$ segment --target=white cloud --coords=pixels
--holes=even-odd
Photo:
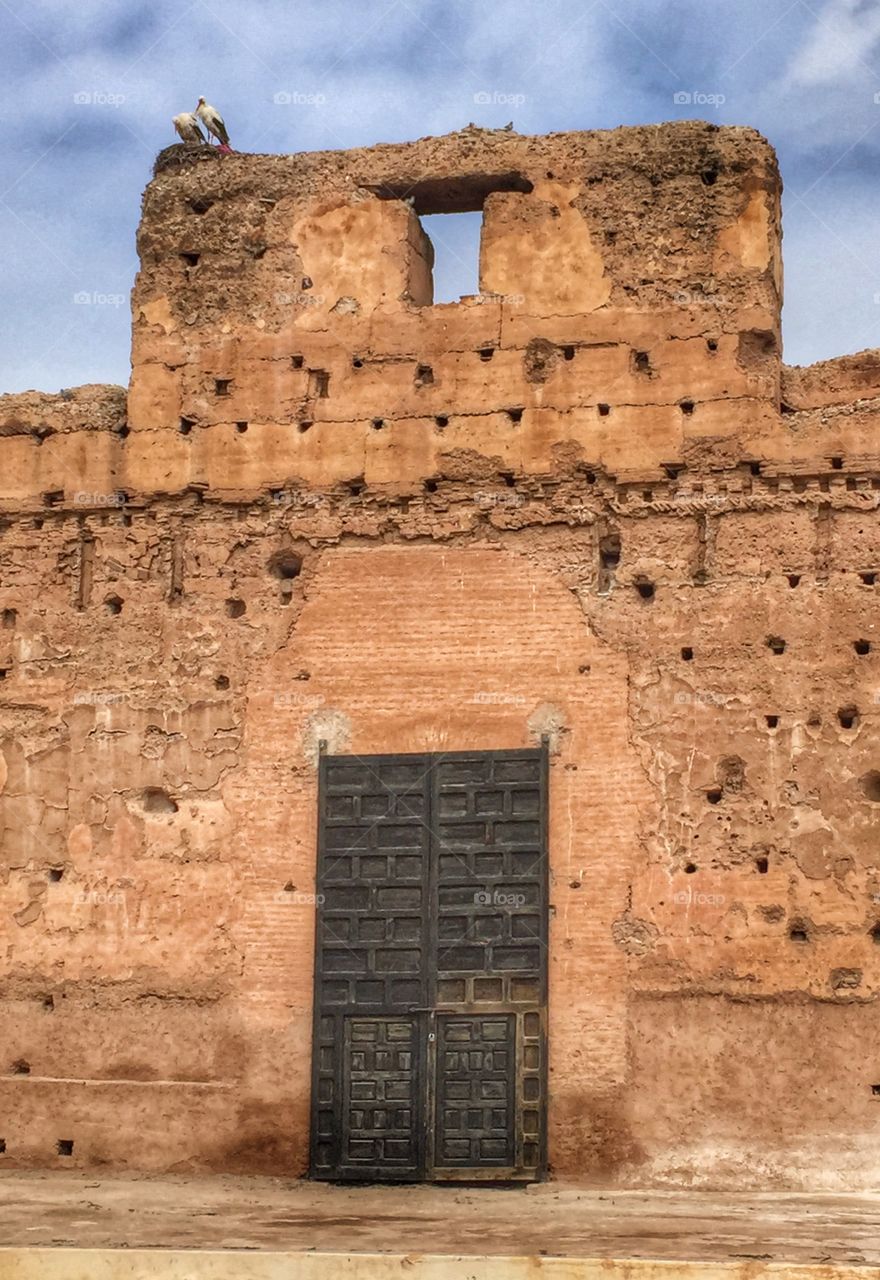
[[[805,40],[794,56],[788,70],[788,80],[793,85],[815,87],[844,82],[847,77],[860,76],[873,70],[872,63],[880,37],[880,7],[875,0],[828,0],[817,16]]]

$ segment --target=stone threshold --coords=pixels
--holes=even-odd
[[[880,1280],[880,1269],[848,1263],[803,1265],[753,1260],[731,1263],[614,1258],[596,1259],[530,1255],[489,1257],[476,1255],[273,1251],[134,1249],[0,1248],[0,1280],[673,1280],[809,1280]]]

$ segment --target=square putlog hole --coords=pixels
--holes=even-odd
[[[308,394],[310,398],[326,398],[329,396],[330,374],[328,371],[319,369],[309,369],[309,379]]]

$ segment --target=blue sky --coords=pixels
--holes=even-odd
[[[880,0],[455,0],[154,0],[149,6],[109,0],[0,0],[0,72],[6,95],[0,182],[0,392],[128,379],[129,293],[137,266],[134,242],[141,198],[156,153],[175,139],[169,119],[204,95],[223,112],[237,150],[283,152],[367,145],[447,132],[469,123],[498,127],[512,118],[521,133],[609,127],[690,117],[758,127],[778,148],[785,184],[785,359],[803,363],[880,344],[880,238],[877,233],[880,147]],[[458,231],[433,219],[432,234],[439,232],[441,296],[472,289],[465,264],[472,255],[473,219]]]

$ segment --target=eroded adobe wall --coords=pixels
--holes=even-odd
[[[878,739],[876,353],[793,371],[779,366],[779,183],[771,150],[754,132],[689,124],[537,139],[477,131],[363,152],[278,158],[166,152],[145,199],[128,415],[115,388],[0,400],[3,775],[2,860],[5,1157],[9,1164],[302,1173],[307,1149],[317,749],[366,752],[513,747],[551,737],[550,1149],[555,1174],[634,1184],[865,1187],[877,1179],[880,745]],[[485,199],[480,295],[456,305],[428,306],[430,255],[418,214],[468,205]]]

